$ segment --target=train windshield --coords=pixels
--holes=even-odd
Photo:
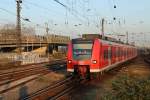
[[[74,44],[73,45],[73,58],[76,60],[87,60],[91,58],[92,52],[92,47],[93,43],[76,43]]]

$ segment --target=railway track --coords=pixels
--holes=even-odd
[[[86,82],[85,80],[85,82],[78,79],[76,79],[76,80],[72,78],[72,76],[69,77],[56,83],[52,85],[50,85],[37,91],[33,93],[28,95],[27,97],[20,98],[18,99],[25,100],[47,100],[45,99],[54,100],[65,100],[68,95],[69,94],[76,90],[78,87],[79,83],[83,83],[84,85],[84,83],[88,85],[89,82]],[[119,70],[121,69],[118,66],[117,69],[111,71],[114,71],[115,73]]]
[[[8,92],[9,90],[11,90],[22,85],[22,84],[25,84],[38,78],[37,78],[39,75],[36,76],[36,77],[31,77],[31,78],[29,78],[28,80],[22,81],[21,82],[18,81],[18,82],[14,81],[8,83],[8,87],[7,84],[4,84],[2,86],[0,86],[0,94],[2,94]],[[14,82],[16,82],[15,85]],[[7,87],[5,87],[6,85]],[[29,76],[30,77],[30,76]],[[5,88],[4,87],[5,87]]]
[[[50,85],[32,94],[31,94],[28,96],[24,98],[20,98],[20,99],[25,100],[44,100],[48,99],[50,100],[54,100],[62,98],[69,93],[72,92],[75,87],[75,85],[76,87],[78,82],[79,84],[81,80],[79,79],[73,79],[72,75],[71,77],[70,75],[69,77],[56,83],[52,85]]]
[[[61,64],[67,61],[64,59],[61,59],[57,60],[52,60],[48,62],[37,63],[29,64],[18,66],[14,66],[8,69],[0,70],[0,74],[4,73],[2,72],[6,70],[12,70],[10,72],[15,69],[15,70],[19,70],[32,67],[32,66],[36,66],[39,65],[37,66],[41,65],[39,66],[47,65],[51,66],[57,64]]]
[[[37,91],[33,93],[28,95],[28,96],[21,98],[19,99],[24,100],[47,100],[45,99],[54,100],[65,100],[68,95],[68,94],[73,93],[75,93],[72,91],[77,91],[79,92],[80,91],[79,87],[78,87],[80,83],[82,83],[86,86],[88,87],[89,85],[87,84],[90,84],[94,81],[89,82],[85,81],[85,82],[78,79],[76,79],[76,80],[72,78],[72,76],[69,77],[56,83],[52,85],[50,85]],[[130,65],[134,65],[132,64],[136,62],[132,60],[132,61],[127,62],[122,64],[115,68],[109,71],[102,75],[101,74],[101,78],[100,81],[102,85],[104,83],[102,82],[108,79],[110,79],[115,76],[122,71],[126,71],[127,66]],[[78,90],[79,88],[79,91]]]
[[[71,76],[67,78],[56,83],[52,85],[50,85],[37,91],[30,94],[26,97],[19,98],[22,100],[45,100],[47,99],[54,100],[58,99],[56,100],[64,100],[70,96],[67,94],[73,93],[74,90],[75,92],[77,88],[80,88],[78,87],[80,83],[87,84],[88,87],[89,82],[86,82],[85,80],[85,82],[78,79],[74,80],[76,79],[73,79]],[[119,66],[117,69],[111,71],[111,72],[114,71],[115,73],[119,71],[117,70],[120,70]],[[101,77],[107,77],[107,75],[103,76]]]
[[[47,70],[50,69],[52,71],[56,71],[61,69],[58,67],[53,66],[56,65],[63,64],[66,62],[63,60],[58,60],[56,61],[52,63],[52,62],[48,64],[49,69],[48,67],[48,69],[42,66],[45,66],[45,63],[37,65],[38,64],[35,64],[29,65],[23,68],[16,68],[15,70],[15,68],[9,71],[3,72],[0,73],[0,86],[6,83],[20,79],[28,76],[37,74],[42,73],[40,74],[45,74],[51,71]]]
[[[56,83],[52,85],[50,85],[46,87],[39,90],[38,91],[28,95],[27,97],[21,98],[19,99],[24,100],[44,100],[48,99],[53,100],[57,100],[55,99],[61,100],[69,96],[67,95],[71,93],[74,91],[78,88],[79,83],[83,83],[88,84],[88,82],[85,82],[78,79],[79,80],[74,80],[71,76],[67,78]],[[117,71],[121,69],[118,67],[117,68],[117,69],[111,71],[117,72]]]
[[[0,86],[11,82],[17,80],[21,79],[22,78],[37,74],[47,74],[49,71],[50,73],[50,71],[43,67],[44,68],[38,67],[32,67],[34,68],[30,68],[23,70],[19,70],[6,73],[0,74]]]
[[[57,93],[63,90],[62,88],[61,90],[61,87],[66,88],[67,85],[70,84],[72,77],[70,77],[64,80],[62,80],[54,84],[44,88],[32,94],[27,97],[23,98],[23,100],[43,100],[56,95]]]
[[[41,69],[38,68],[40,67],[34,67],[36,68],[32,68],[24,70],[16,71],[8,73],[2,74],[1,75],[0,90],[0,94],[8,92],[8,91],[20,86],[21,86],[21,85],[34,80],[38,78],[36,77],[30,78],[27,80],[24,78],[27,78],[31,76],[35,76],[34,75],[36,76],[48,74],[50,71],[45,68]],[[21,81],[20,83],[20,80],[24,80],[25,79],[25,81]],[[4,87],[6,86],[6,88],[2,88]]]
[[[57,100],[55,99],[60,100],[65,100],[66,98],[67,96],[68,98],[68,94],[72,93],[72,92],[76,90],[74,89],[77,89],[79,84],[82,83],[80,84],[84,84],[88,85],[90,83],[85,80],[75,79],[71,78],[73,77],[71,76],[66,79],[58,82],[53,85],[51,85],[40,90],[22,99],[25,100],[47,100],[45,99],[53,100]],[[117,69],[113,70],[115,72],[121,69],[122,68],[117,67]]]
[[[5,85],[9,84],[9,85],[16,81],[24,78],[29,77],[33,75],[44,75],[49,73],[50,72],[54,72],[53,70],[49,70],[48,68],[42,66],[45,64],[39,64],[41,65],[36,66],[38,65],[29,65],[32,67],[25,67],[25,69],[21,68],[21,69],[14,70],[6,72],[0,73],[0,88],[5,87]],[[0,90],[0,94],[5,93],[14,88],[21,86],[21,85],[34,80],[38,78],[37,77],[33,77],[35,78],[32,78],[26,81],[24,81],[20,83],[17,82],[17,84],[6,88],[7,89],[2,89]],[[52,66],[55,65],[55,61],[52,65]],[[54,71],[60,70],[61,69],[58,69]],[[57,62],[56,64],[58,64]]]

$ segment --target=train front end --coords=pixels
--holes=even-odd
[[[88,40],[78,39],[74,39],[70,42],[72,43],[69,43],[68,47],[67,64],[67,71],[73,73],[73,75],[82,77],[83,78],[90,79],[90,73],[92,72],[96,72],[94,71],[98,70],[99,62],[98,58],[99,58],[99,44],[98,39],[96,43],[96,40]]]

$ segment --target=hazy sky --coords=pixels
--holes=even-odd
[[[146,33],[145,35],[147,43],[147,45],[149,41],[150,27],[149,29],[150,23],[150,0],[58,0],[63,4],[68,7],[66,8],[59,4],[54,1],[56,0],[21,0],[24,2],[21,4],[22,8],[21,14],[23,18],[28,18],[31,22],[22,21],[23,25],[27,27],[30,26],[35,27],[37,34],[45,34],[45,25],[46,21],[49,25],[50,31],[50,33],[62,34],[72,36],[77,36],[78,34],[87,33],[100,33],[101,27],[100,20],[105,17],[105,33],[108,34],[123,34],[127,31],[130,33],[134,33],[133,36],[129,34],[131,42],[133,40],[140,41],[144,39],[144,35],[141,34],[140,35],[141,32]],[[4,24],[11,23],[16,23],[16,4],[15,0],[0,0],[0,27]],[[115,16],[116,20],[112,20]],[[115,6],[116,4],[116,8],[112,8]]]

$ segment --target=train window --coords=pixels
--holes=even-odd
[[[115,59],[117,55],[116,54],[116,50],[113,52],[114,57]]]
[[[128,58],[129,56],[129,48],[128,50]]]
[[[123,53],[122,49],[120,49],[120,55],[122,58]]]
[[[73,44],[73,48],[76,49],[92,49],[92,44]]]
[[[94,44],[90,43],[81,43],[83,44],[80,43],[78,44],[73,44],[73,58],[76,60],[86,60],[91,58],[92,50],[92,45]]]
[[[122,49],[120,49],[120,58],[122,55]]]
[[[122,53],[123,55],[122,50],[122,49],[120,49],[120,57],[122,57]]]
[[[116,49],[117,57],[120,57],[120,49],[119,47],[117,51]]]
[[[117,48],[115,52],[116,56],[117,58],[118,56],[118,52]]]
[[[107,60],[108,58],[108,50],[104,50],[104,60]]]
[[[112,57],[112,50],[108,50],[108,58],[111,59]]]
[[[118,50],[118,57],[120,57],[120,47]]]
[[[124,58],[126,55],[126,50],[124,48],[123,54],[124,52]]]

